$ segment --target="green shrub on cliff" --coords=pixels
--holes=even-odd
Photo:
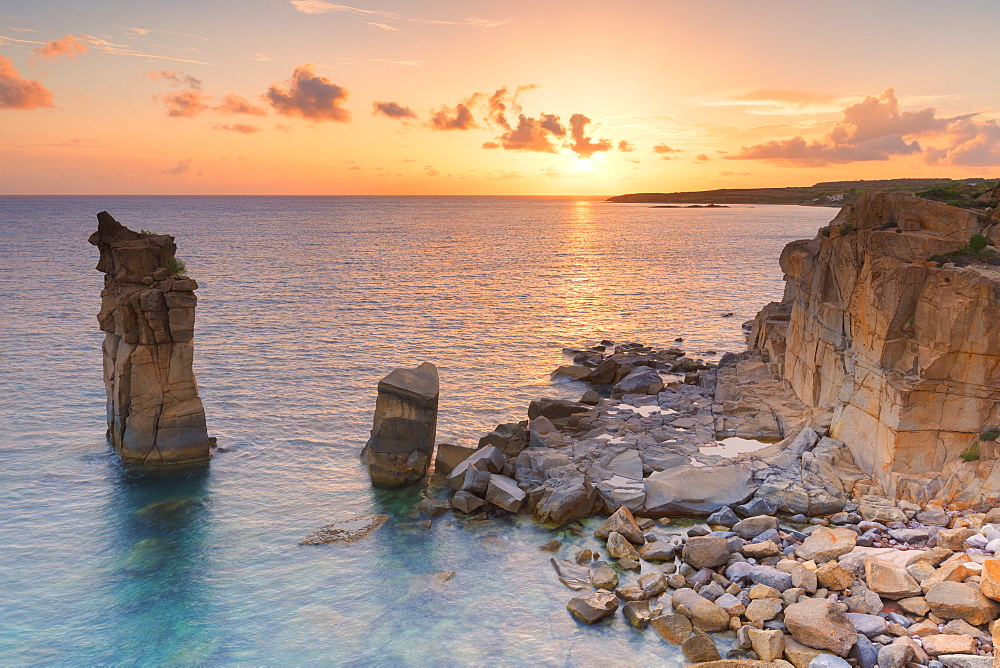
[[[975,442],[969,446],[958,456],[966,462],[977,461],[980,459],[980,451],[978,442]]]
[[[1000,436],[1000,428],[993,427],[984,431],[980,434],[979,441],[996,441]]]
[[[173,275],[184,274],[186,271],[186,266],[184,262],[174,257],[170,257],[165,264],[165,266]]]
[[[152,231],[145,229],[141,229],[140,232],[141,235],[150,236],[155,236],[158,234],[153,231]]]

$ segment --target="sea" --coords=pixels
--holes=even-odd
[[[672,210],[589,198],[439,197],[1,197],[0,202],[0,664],[463,666],[474,665],[682,665],[681,652],[651,630],[636,631],[620,616],[590,627],[572,619],[565,605],[575,593],[559,583],[548,560],[597,547],[593,520],[551,530],[526,517],[466,518],[445,514],[426,529],[415,507],[423,497],[445,494],[435,485],[374,491],[358,456],[370,432],[378,379],[394,368],[433,362],[442,378],[437,441],[472,444],[498,423],[526,419],[527,404],[538,397],[578,398],[586,388],[578,382],[550,379],[553,368],[570,362],[561,349],[607,340],[681,346],[706,361],[745,347],[741,324],[783,293],[778,254],[789,240],[812,237],[837,211],[791,205]],[[122,467],[105,437],[105,398],[97,314],[103,275],[95,270],[98,249],[86,243],[103,209],[129,227],[175,235],[179,257],[199,284],[194,368],[217,452],[208,467],[160,474]],[[305,535],[325,525],[371,512],[391,516],[381,529],[352,545],[299,546]],[[556,555],[538,549],[553,538],[564,543]]]

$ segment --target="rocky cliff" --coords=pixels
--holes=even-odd
[[[175,259],[176,246],[172,236],[135,232],[123,226],[105,211],[98,214],[98,229],[88,240],[100,249],[100,259],[96,269],[105,273],[102,305],[98,317],[101,330],[106,332],[103,348],[104,378],[107,395],[108,437],[124,461],[143,465],[167,465],[208,459],[210,445],[203,406],[198,394],[192,367],[194,325],[197,283],[186,276],[171,272],[183,269]]]
[[[887,493],[919,503],[933,500],[960,507],[1000,499],[1000,468],[993,469],[996,457],[992,441],[980,439],[983,432],[1000,422],[1000,264],[991,246],[979,250],[984,241],[1000,243],[1000,225],[981,214],[903,195],[869,192],[854,206],[848,206],[813,239],[788,243],[779,260],[787,281],[783,301],[766,306],[756,317],[750,337],[750,349],[759,352],[802,402],[820,413],[831,410],[830,435],[847,443],[858,466],[880,483]],[[979,461],[965,462],[959,455],[974,458],[979,449]]]

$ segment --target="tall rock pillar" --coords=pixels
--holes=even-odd
[[[88,240],[101,251],[97,269],[105,274],[101,308],[98,319],[101,330],[106,332],[103,348],[104,378],[107,395],[108,437],[124,462],[154,466],[193,462],[208,459],[210,442],[207,431],[206,418],[193,373],[193,338],[197,282],[173,271],[183,271],[174,258],[176,247],[173,236],[137,233],[120,224],[106,211],[98,214],[98,229]]]
[[[373,486],[385,488],[397,487],[420,480],[425,474],[433,454],[439,395],[439,381],[437,369],[432,363],[424,363],[414,369],[397,368],[380,380],[371,436],[364,448],[361,456],[368,469]]]

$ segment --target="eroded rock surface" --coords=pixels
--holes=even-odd
[[[188,277],[174,273],[168,267],[179,269],[175,259],[176,247],[173,236],[135,232],[120,224],[106,211],[98,214],[98,229],[88,240],[100,250],[100,259],[96,268],[105,274],[101,308],[98,317],[101,330],[106,333],[103,345],[104,379],[107,396],[108,437],[124,462],[153,466],[205,461],[210,455],[210,443],[203,406],[198,393],[192,366],[197,283]]]
[[[391,488],[418,481],[425,475],[434,450],[439,392],[439,381],[437,369],[432,363],[424,363],[413,369],[398,368],[391,372],[380,380],[371,436],[362,451],[361,457],[368,469],[374,487]]]

